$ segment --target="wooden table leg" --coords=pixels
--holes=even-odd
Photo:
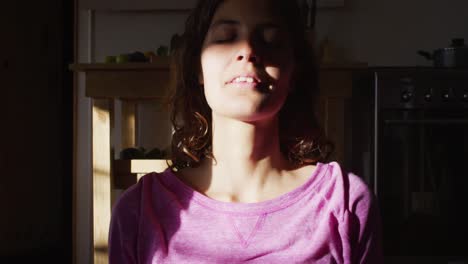
[[[92,180],[93,221],[93,246],[92,250],[93,254],[94,264],[108,263],[108,232],[111,215],[111,160],[110,142],[111,124],[110,113],[111,99],[93,99],[92,116],[92,159],[93,163]]]
[[[137,105],[135,101],[129,100],[123,100],[122,103],[122,118],[121,116],[122,124],[121,131],[122,141],[121,143],[122,149],[128,148],[136,146],[136,113]]]

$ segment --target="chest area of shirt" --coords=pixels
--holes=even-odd
[[[256,259],[264,263],[277,263],[279,259],[291,260],[287,263],[301,263],[325,261],[324,263],[333,263],[332,260],[339,259],[341,254],[341,238],[338,231],[337,222],[333,214],[328,215],[325,209],[323,215],[312,212],[297,212],[293,214],[287,213],[248,215],[238,215],[232,214],[190,215],[180,214],[180,221],[163,224],[165,230],[164,242],[167,248],[167,257],[175,261],[181,261],[185,258],[202,260],[207,259],[215,259],[217,263],[229,263],[244,262],[250,259]]]

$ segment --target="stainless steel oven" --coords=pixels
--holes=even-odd
[[[366,107],[359,107],[369,111],[357,111],[354,115],[363,115],[368,119],[364,126],[367,130],[368,139],[367,149],[371,157],[367,165],[367,179],[378,199],[383,223],[384,252],[388,263],[468,263],[468,70],[440,70],[428,68],[403,69],[399,68],[389,69],[373,69],[370,78],[373,90],[367,100],[372,100]],[[361,139],[367,133],[358,133]]]

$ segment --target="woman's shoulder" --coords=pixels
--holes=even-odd
[[[323,163],[316,167],[321,170],[321,176],[319,180],[319,184],[324,188],[326,187],[331,188],[340,189],[344,191],[356,192],[369,191],[368,185],[360,176],[355,174],[355,173],[344,168],[337,162],[333,161],[328,163]]]
[[[367,205],[374,201],[374,195],[365,181],[356,174],[345,169],[337,162],[322,163],[318,168],[322,170],[319,174],[321,175],[319,179],[318,178],[314,189],[326,200],[342,210],[352,211],[356,209],[356,203]]]
[[[146,203],[151,202],[152,198],[152,193],[156,193],[154,189],[160,186],[157,182],[165,173],[149,173],[139,179],[138,182],[126,189],[118,198],[112,208],[112,215],[109,228],[109,256],[112,261],[110,262],[121,263],[122,259],[124,259],[133,263],[136,262],[136,252],[130,250],[129,246],[133,247],[137,242],[139,235],[141,220],[145,218],[145,208],[147,208]]]
[[[154,190],[157,189],[162,188],[161,180],[166,173],[167,175],[169,168],[163,172],[155,172],[149,173],[141,177],[137,182],[126,189],[121,193],[115,202],[113,208],[113,214],[118,213],[123,213],[128,212],[129,208],[135,209],[140,207],[140,204],[146,195],[153,193],[158,193],[158,190]]]

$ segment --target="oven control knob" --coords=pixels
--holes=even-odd
[[[407,91],[406,91],[402,93],[401,98],[403,102],[409,102],[412,98],[413,96],[411,92]]]
[[[462,98],[463,101],[468,102],[468,91],[467,91],[463,93]]]
[[[445,101],[448,101],[450,98],[450,94],[449,93],[445,93],[442,95],[442,99]]]
[[[455,96],[454,91],[452,88],[451,88],[444,90],[442,93],[442,100],[446,102],[448,102],[452,100]]]
[[[430,102],[432,99],[432,94],[428,93],[424,95],[424,99],[426,102]]]

